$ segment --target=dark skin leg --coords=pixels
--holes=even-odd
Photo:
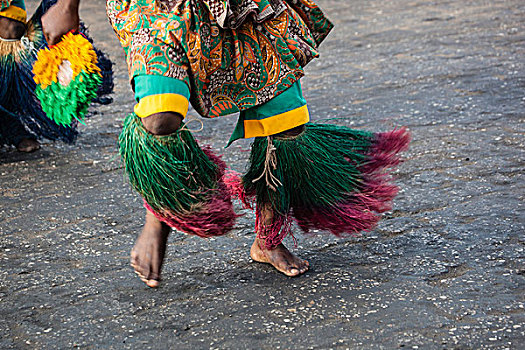
[[[137,274],[146,285],[153,288],[158,287],[161,279],[161,269],[165,255],[168,238],[171,228],[156,218],[153,214],[148,211],[146,215],[145,223],[142,231],[136,241],[131,253],[131,264]],[[164,113],[157,113],[141,120],[146,130],[155,135],[170,135],[181,127],[183,117],[175,113],[166,112]]]
[[[25,25],[22,23],[17,21],[10,18],[0,16],[0,36],[4,39],[19,39],[25,34],[26,30]]]
[[[278,270],[288,276],[293,277],[298,276],[306,272],[309,267],[309,262],[298,257],[291,253],[283,244],[279,244],[276,248],[270,250],[265,247],[263,240],[256,238],[250,250],[250,255],[253,260],[258,262],[270,264]],[[271,225],[273,218],[273,212],[270,204],[266,204],[262,211],[262,219],[266,225]],[[304,126],[300,126],[279,134],[275,137],[293,137],[298,135],[304,130]]]
[[[143,282],[153,288],[158,287],[161,277],[161,270],[166,250],[166,244],[171,228],[160,221],[148,211],[142,232],[137,239],[131,253],[131,264]],[[251,248],[250,254],[253,260],[264,263],[269,263],[279,271],[289,276],[297,276],[307,271],[309,266],[308,261],[300,259],[294,255],[282,244],[271,250],[265,249],[263,241],[256,239]],[[168,135],[179,129],[182,123],[182,117],[174,113],[160,113],[141,120],[148,131],[156,135]],[[267,206],[263,211],[263,220],[268,224],[272,223],[273,215],[271,208]],[[278,136],[290,137],[298,134],[304,130],[300,127],[291,130],[284,134]]]
[[[148,286],[154,288],[158,287],[161,279],[161,270],[166,251],[167,241],[171,228],[157,219],[153,214],[148,211],[146,215],[145,223],[142,231],[136,241],[131,253],[131,265],[142,281]]]
[[[309,267],[309,262],[298,257],[293,254],[281,243],[275,248],[270,250],[265,247],[263,239],[256,238],[250,250],[250,255],[253,260],[257,262],[270,264],[279,271],[288,276],[293,277],[298,276],[306,272]],[[273,213],[269,204],[262,211],[263,220],[265,224],[268,225],[272,223]]]

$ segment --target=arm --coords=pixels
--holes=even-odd
[[[49,45],[53,45],[59,42],[63,36],[72,30],[78,30],[79,24],[79,16],[78,12],[80,0],[58,0],[56,4],[49,9],[42,18],[42,25],[45,37]]]

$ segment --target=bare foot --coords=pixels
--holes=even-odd
[[[38,141],[34,139],[30,138],[24,138],[18,143],[17,147],[16,145],[18,151],[21,152],[29,153],[37,150],[40,149],[40,145]]]
[[[269,250],[264,247],[264,241],[256,238],[250,250],[250,255],[253,260],[258,262],[271,264],[273,266],[279,271],[290,277],[298,276],[306,272],[309,267],[309,262],[299,258],[290,252],[283,244],[279,244],[275,249]]]
[[[264,240],[256,238],[250,250],[250,255],[253,260],[257,262],[270,264],[278,270],[288,276],[292,277],[300,275],[307,271],[309,267],[309,262],[301,259],[294,255],[281,243],[274,249],[270,250],[265,247]],[[270,203],[264,203],[261,212],[261,219],[265,225],[271,225],[274,217],[272,207]]]
[[[167,241],[170,231],[170,227],[158,220],[153,214],[148,211],[146,215],[146,221],[142,232],[136,241],[131,253],[131,265],[139,277],[150,287],[155,288],[159,286],[161,270],[165,254]]]

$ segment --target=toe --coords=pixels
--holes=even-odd
[[[147,280],[149,281],[147,282],[148,286],[155,288],[158,287],[160,280],[161,280],[160,275],[160,274],[152,272],[148,275]]]
[[[289,269],[287,275],[293,277],[294,277],[300,274],[300,271],[296,268],[292,268],[294,267],[290,268]]]
[[[140,262],[140,261],[137,255],[134,256],[132,253],[132,256],[130,260],[130,264],[133,269],[134,269],[136,273],[141,273],[142,269]]]
[[[150,288],[155,288],[159,287],[160,282],[158,280],[150,279],[151,280],[147,280],[146,283]]]
[[[297,276],[301,274],[300,265],[299,265],[294,262],[288,262],[285,270],[287,275],[291,277],[293,277]]]
[[[135,273],[141,277],[143,276],[142,270],[138,260],[132,260],[130,264],[132,268],[133,268]]]
[[[149,266],[141,264],[138,258],[137,260],[132,261],[131,266],[133,267],[134,271],[143,282],[146,283],[150,280],[151,270]]]
[[[147,277],[149,281],[156,281],[157,286],[159,284],[158,283],[161,279],[161,271],[162,261],[160,257],[156,256],[151,260],[151,264],[148,276]],[[151,282],[151,284],[156,284],[153,282]],[[150,283],[147,284],[151,287]]]
[[[139,265],[139,263],[138,259],[132,258],[130,261],[130,266],[132,266],[136,271]]]
[[[140,279],[147,280],[146,278],[147,277],[142,274],[142,273],[135,269],[135,270],[134,272],[138,275]]]
[[[309,269],[309,265],[308,261],[304,260],[303,261],[302,268],[300,269],[304,272],[303,273],[307,271]]]
[[[289,275],[292,276],[296,276],[300,275],[304,273],[308,270],[308,266],[304,260],[296,260],[288,269],[290,273]]]

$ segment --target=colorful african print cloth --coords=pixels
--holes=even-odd
[[[241,111],[237,124],[228,144],[229,145],[234,141],[241,138],[249,138],[274,135],[306,123],[310,120],[306,101],[303,96],[300,81],[297,81],[289,88],[266,103]],[[156,113],[167,112],[175,112],[185,117],[189,108],[190,89],[183,81],[163,76],[147,75],[140,75],[135,77],[134,82],[135,98],[137,102],[133,112],[142,119]]]
[[[33,79],[32,70],[38,50],[46,45],[40,23],[40,17],[44,12],[41,4],[34,15],[25,25],[26,30],[24,36],[18,40],[0,40],[0,147],[5,146],[16,145],[23,139],[38,139],[43,138],[51,140],[61,140],[68,143],[73,142],[77,134],[75,128],[67,128],[56,124],[45,115],[35,94],[36,85]],[[17,1],[8,2],[9,7],[3,8],[9,11],[15,7],[24,6],[23,1]],[[0,14],[4,16],[5,11]]]
[[[269,101],[263,104],[241,111],[236,127],[227,145],[240,138],[249,138],[275,135],[301,125],[308,123],[310,120],[306,101],[303,96],[300,81],[296,81],[291,87]]]
[[[318,56],[317,48],[333,27],[313,1],[304,0],[107,0],[108,17],[126,53],[130,79],[137,85],[140,76],[149,75],[173,78],[185,83],[190,93],[190,101],[195,110],[204,117],[215,117],[246,110],[265,103],[287,90],[304,75],[303,68],[309,61]]]
[[[140,118],[144,118],[156,113],[165,112],[175,112],[185,117],[189,108],[190,91],[188,85],[183,81],[165,76],[153,75],[140,75],[135,77],[134,82],[135,99],[138,102],[134,109],[135,114]]]
[[[25,5],[24,0],[0,0],[0,16],[10,18],[22,22],[26,22],[27,14]]]

